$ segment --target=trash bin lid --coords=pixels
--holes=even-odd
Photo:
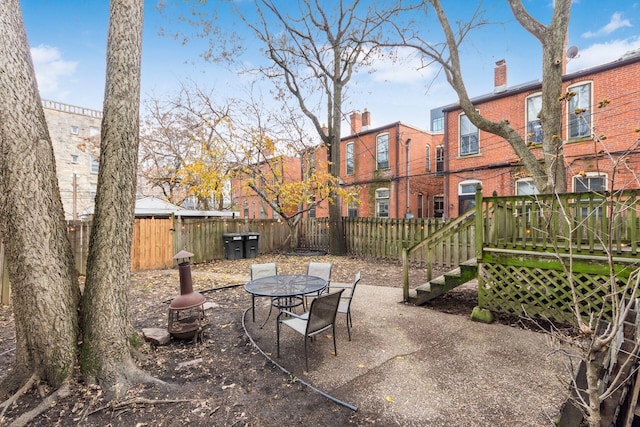
[[[237,240],[242,240],[243,236],[239,233],[223,233],[222,237],[224,238],[222,239]]]

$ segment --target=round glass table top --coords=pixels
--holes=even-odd
[[[319,277],[302,274],[290,274],[286,275],[280,275],[264,277],[249,281],[245,286],[245,290],[250,293],[257,296],[283,297],[301,295],[317,292],[325,288],[327,284],[325,280]]]

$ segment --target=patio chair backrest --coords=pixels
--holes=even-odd
[[[332,268],[332,263],[309,262],[307,270],[307,275],[320,277],[326,281],[328,287],[330,284]]]
[[[361,272],[358,272],[355,277],[353,282],[350,288],[346,289],[348,292],[344,295],[342,296],[343,302],[347,302],[347,310],[348,310],[351,303],[351,301],[355,292],[356,287],[358,283],[361,279]]]
[[[256,279],[263,277],[273,276],[277,275],[277,264],[274,262],[271,263],[253,264],[250,265],[251,276],[251,280]]]
[[[341,296],[344,290],[341,290],[336,292],[322,295],[313,299],[310,307],[306,335],[308,336],[313,334],[316,332],[326,328],[335,322],[337,311]]]

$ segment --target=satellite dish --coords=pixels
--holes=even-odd
[[[572,59],[577,57],[578,55],[579,50],[577,46],[571,46],[567,49],[567,53],[566,51],[567,58]]]

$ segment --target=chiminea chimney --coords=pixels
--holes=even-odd
[[[370,112],[365,108],[363,113],[362,114],[362,130],[368,130],[371,124],[370,119]]]
[[[359,111],[355,110],[354,110],[350,116],[351,128],[351,134],[356,134],[361,132],[362,128],[362,116]]]
[[[494,72],[494,93],[499,93],[503,92],[507,90],[507,67],[506,62],[503,58],[495,63],[496,65]]]

